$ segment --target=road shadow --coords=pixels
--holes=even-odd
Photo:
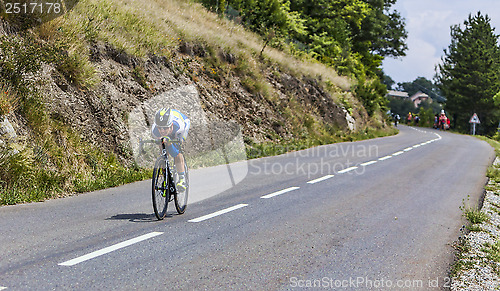
[[[157,221],[157,220],[154,214],[138,213],[136,214],[118,214],[106,219],[107,220],[128,220],[131,222],[152,222]]]

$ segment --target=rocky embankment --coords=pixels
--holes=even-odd
[[[263,73],[271,92],[268,96],[248,90],[236,72],[228,72],[224,75],[206,67],[203,59],[208,53],[203,47],[189,44],[181,45],[179,51],[170,59],[153,55],[145,59],[138,59],[103,43],[95,43],[91,50],[91,61],[97,69],[99,82],[91,89],[80,88],[73,85],[53,67],[45,66],[40,77],[42,86],[41,90],[52,118],[69,125],[81,133],[84,139],[105,150],[113,151],[120,156],[126,158],[130,151],[128,120],[130,112],[148,100],[172,90],[190,85],[195,89],[199,97],[199,105],[210,120],[232,121],[239,125],[245,138],[256,142],[269,140],[298,138],[301,131],[297,124],[309,122],[348,132],[363,126],[368,118],[362,106],[354,104],[356,108],[348,110],[337,103],[318,80],[304,76],[295,76],[282,70],[276,66],[269,66]],[[22,127],[13,116],[7,116],[17,132]],[[236,57],[227,54],[219,57],[227,62],[237,62]],[[339,95],[350,95],[349,88],[346,92],[338,88]],[[198,116],[190,116],[191,120],[196,120]],[[169,107],[170,103],[157,106]]]

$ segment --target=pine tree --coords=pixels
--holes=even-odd
[[[475,16],[470,15],[464,23],[463,29],[458,25],[451,26],[451,43],[445,53],[436,76],[441,90],[447,101],[445,108],[449,116],[455,119],[457,129],[465,132],[469,131],[469,120],[473,113],[477,113],[481,122],[483,133],[490,134],[494,133],[500,117],[500,110],[495,106],[493,98],[500,88],[500,48],[498,44],[498,38],[490,24],[490,18],[478,12]]]

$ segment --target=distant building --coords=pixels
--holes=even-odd
[[[393,97],[405,99],[405,98],[409,98],[409,94],[406,92],[399,91],[389,90],[386,96],[389,97]]]
[[[431,103],[432,103],[432,99],[426,94],[422,92],[418,91],[420,92],[418,92],[410,97],[410,100],[415,104],[413,105],[417,108],[421,102],[427,101]]]

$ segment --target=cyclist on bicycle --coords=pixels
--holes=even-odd
[[[184,167],[184,158],[182,153],[180,153],[180,145],[176,143],[171,143],[170,140],[174,139],[182,142],[186,140],[190,126],[190,121],[186,115],[177,110],[172,109],[162,108],[155,113],[155,121],[151,129],[152,138],[156,139],[165,138],[164,143],[166,143],[168,152],[174,159],[176,168],[179,175],[179,181],[176,186],[179,191],[184,191],[187,187],[186,185]]]

